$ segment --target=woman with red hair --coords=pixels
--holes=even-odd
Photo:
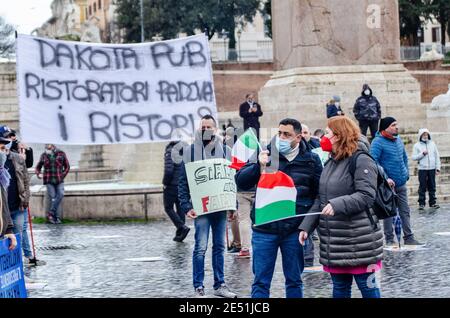
[[[376,163],[367,155],[361,154],[357,158],[353,157],[359,150],[360,129],[352,120],[345,116],[330,118],[326,134],[321,141],[322,149],[331,153],[330,158],[326,164],[322,173],[319,186],[319,195],[310,211],[323,213],[319,215],[306,217],[300,227],[299,241],[303,244],[310,233],[317,228],[320,240],[320,263],[324,266],[324,270],[330,274],[333,282],[333,298],[350,298],[353,279],[355,280],[364,298],[381,298],[380,291],[376,283],[374,272],[380,270],[383,253],[383,234],[376,215],[370,209],[376,197],[377,179],[378,173]],[[350,167],[355,158],[354,172]]]

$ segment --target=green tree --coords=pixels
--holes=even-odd
[[[114,3],[116,4],[117,21],[116,23],[119,28],[124,31],[123,40],[127,43],[136,43],[141,41],[141,35],[140,12],[140,5],[139,0],[118,0]]]
[[[143,0],[145,38],[150,39],[157,37],[164,39],[174,38],[180,33],[184,32],[190,35],[194,34],[198,30],[206,32],[210,40],[217,33],[225,34],[226,33],[229,39],[229,49],[236,49],[236,44],[235,29],[237,25],[252,22],[261,4],[261,0],[185,0],[181,1],[173,0]],[[139,0],[116,0],[118,17],[117,22],[119,28],[125,30],[125,42],[140,42],[140,7]],[[229,52],[233,55],[229,57],[235,58],[233,51]]]
[[[399,0],[400,31],[402,38],[407,38],[412,45],[419,45],[418,31],[422,26],[422,22],[421,17],[426,18],[428,13],[427,12],[427,5],[421,0]]]
[[[267,32],[267,37],[268,35],[271,39],[272,37],[272,23],[271,14],[272,16],[271,7],[271,0],[267,0],[264,4],[264,7],[262,11],[261,12],[264,18],[265,28],[266,26]]]
[[[423,0],[427,7],[428,14],[433,16],[440,23],[441,27],[441,44],[445,49],[446,41],[446,34],[450,34],[450,0]]]
[[[15,40],[14,36],[15,34],[15,30],[14,26],[11,25],[6,22],[4,18],[0,16],[0,57],[2,57],[7,56],[15,51]]]

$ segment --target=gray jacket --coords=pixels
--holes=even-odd
[[[319,195],[310,211],[319,213],[329,202],[332,206],[335,214],[332,218],[320,215],[306,217],[299,228],[310,234],[317,226],[320,240],[320,263],[327,266],[338,267],[359,266],[375,264],[383,258],[383,233],[376,216],[370,209],[376,228],[371,222],[366,211],[373,203],[376,197],[377,173],[375,162],[364,155],[358,157],[353,178],[349,170],[350,158],[337,161],[331,158],[323,169],[319,186]]]

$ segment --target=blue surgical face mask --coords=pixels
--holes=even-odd
[[[285,155],[289,153],[292,149],[291,144],[292,144],[292,140],[286,140],[280,139],[277,135],[276,140],[276,146],[280,154]]]
[[[12,140],[11,142],[5,145],[5,148],[8,150],[10,150],[12,146]]]

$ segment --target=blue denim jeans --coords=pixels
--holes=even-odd
[[[285,278],[285,290],[287,298],[303,298],[303,284],[301,277],[304,267],[304,255],[303,248],[298,241],[299,232],[295,232],[287,236],[273,234],[269,234],[253,231],[252,239],[253,255],[253,265],[254,281],[252,287],[252,298],[270,298],[270,288],[277,257],[278,249],[282,250],[281,251],[283,271]]]
[[[224,282],[224,264],[225,240],[225,236],[227,217],[226,212],[215,212],[215,213],[200,216],[195,219],[195,245],[193,253],[193,282],[194,288],[203,287],[204,275],[204,268],[205,256],[208,244],[209,233],[211,227],[213,240],[212,249],[212,264],[214,275],[214,289],[219,288]]]
[[[364,274],[355,275],[349,274],[330,274],[333,282],[333,298],[351,298],[351,291],[353,279],[354,278],[361,292],[363,298],[381,298],[381,294],[380,290],[376,285],[374,273],[368,273]]]
[[[23,236],[24,222],[26,214],[26,210],[22,210],[18,209],[19,210],[11,211],[11,218],[13,222],[14,226],[14,234],[18,234],[20,238],[21,242],[23,242]],[[25,250],[24,253],[25,257],[31,257],[31,255],[29,255],[25,254]]]
[[[314,243],[311,236],[308,236],[308,237],[303,248],[304,250],[304,261],[306,266],[313,266],[314,264]]]
[[[33,256],[30,246],[27,229],[28,231],[28,223],[29,225],[28,218],[28,209],[25,209],[24,214],[24,219],[22,237],[22,247],[24,255],[27,258],[32,258]]]
[[[61,202],[64,196],[64,183],[61,183],[56,185],[52,184],[48,184],[46,185],[47,189],[47,192],[50,198],[51,205],[50,206],[50,210],[49,214],[56,220],[57,219],[61,219],[61,217],[58,213],[58,209]]]

